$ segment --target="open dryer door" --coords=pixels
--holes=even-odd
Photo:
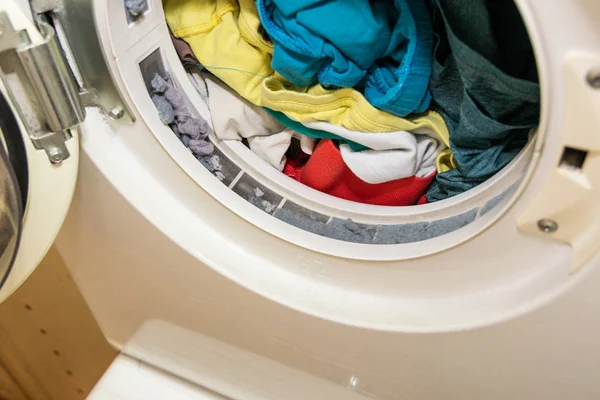
[[[84,117],[83,109],[72,101],[78,95],[75,84],[70,80],[65,78],[66,64],[58,51],[54,30],[48,25],[39,31],[12,1],[3,1],[0,5],[0,224],[0,303],[22,284],[43,258],[54,241],[69,208],[76,182],[78,163],[78,142],[75,127]]]

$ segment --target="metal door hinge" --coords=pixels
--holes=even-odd
[[[85,120],[85,109],[81,101],[79,89],[58,43],[54,29],[48,24],[42,22],[38,25],[42,40],[33,43],[26,30],[15,30],[6,12],[0,10],[0,66],[3,80],[35,147],[39,149],[44,149],[52,163],[59,163],[70,156],[65,143],[71,136],[70,130]]]
[[[129,108],[112,76],[108,62],[105,58],[103,47],[99,34],[103,29],[97,26],[98,22],[95,17],[94,4],[99,2],[92,0],[29,0],[33,19],[39,24],[43,22],[49,23],[55,29],[57,38],[72,73],[79,87],[82,102],[86,107],[91,106],[99,108],[103,114],[114,120],[119,120],[125,123],[135,121],[135,117]]]

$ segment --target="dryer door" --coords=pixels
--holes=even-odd
[[[65,62],[60,58],[53,29],[47,25],[40,32],[11,1],[3,1],[0,7],[0,302],[6,299],[34,270],[52,244],[66,215],[75,187],[78,163],[78,147],[76,127],[84,115],[81,107],[74,107],[77,94],[74,84],[65,78]]]

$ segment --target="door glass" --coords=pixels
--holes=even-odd
[[[13,167],[7,154],[7,142],[5,138],[7,124],[0,123],[0,289],[8,276],[18,248],[20,236],[23,213],[23,205],[21,197],[21,193]],[[1,107],[0,110],[0,120],[4,120],[8,117],[13,117],[13,115],[8,116],[7,112],[12,114],[12,110]]]

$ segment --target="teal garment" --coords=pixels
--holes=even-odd
[[[434,31],[437,37],[430,87],[436,110],[441,113],[450,131],[450,146],[458,168],[437,175],[426,196],[429,203],[451,197],[473,188],[491,177],[515,158],[527,142],[530,130],[539,124],[540,96],[535,60],[527,32],[513,0],[499,0],[492,2],[484,0],[438,0],[433,17]]]
[[[271,66],[294,85],[304,87],[319,83],[328,88],[354,87],[364,92],[365,98],[375,107],[402,117],[412,113],[424,112],[429,106],[431,97],[427,87],[431,71],[433,36],[426,0],[257,0],[258,13],[264,28],[273,42],[274,48]]]
[[[339,136],[325,131],[317,130],[307,127],[296,121],[291,119],[284,114],[280,112],[265,108],[269,114],[270,114],[281,124],[297,132],[310,137],[320,139],[330,139],[337,140],[341,143],[346,143],[354,151],[361,151],[367,149],[367,147],[363,145],[350,141]]]

